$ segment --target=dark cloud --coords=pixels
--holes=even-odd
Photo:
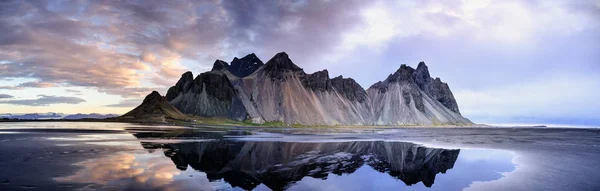
[[[375,2],[356,1],[352,0],[344,1],[293,1],[285,2],[279,1],[275,2],[259,0],[255,1],[244,1],[244,3],[238,3],[234,1],[223,1],[226,12],[233,20],[232,35],[235,39],[231,44],[238,44],[237,51],[241,55],[248,52],[256,52],[266,60],[278,52],[285,51],[298,63],[309,70],[323,69],[323,63],[318,63],[324,58],[332,56],[343,40],[344,36],[347,32],[360,27],[363,22],[361,10],[370,6]]]
[[[139,61],[137,53],[147,48],[154,48],[146,44],[136,43],[135,36],[146,36],[153,37],[148,28],[154,27],[159,29],[167,26],[148,26],[148,18],[157,22],[169,22],[150,15],[157,14],[148,8],[142,8],[131,5],[116,5],[109,1],[104,2],[96,1],[86,2],[82,5],[78,2],[60,5],[62,9],[54,9],[56,2],[47,2],[37,1],[33,3],[26,1],[8,1],[0,4],[2,10],[10,10],[8,16],[0,18],[0,29],[7,32],[0,37],[0,55],[3,59],[3,63],[0,67],[0,78],[31,78],[43,81],[47,84],[55,84],[59,83],[67,85],[93,87],[105,92],[120,91],[115,89],[130,87],[138,87],[143,76],[137,72],[149,69],[146,64]],[[166,73],[172,68],[183,69],[164,64],[159,66],[160,70]],[[24,84],[23,87],[36,87],[40,84]],[[163,50],[159,44],[155,51],[167,52],[170,50]],[[170,7],[156,4],[152,7]],[[82,6],[78,8],[65,8],[69,6]],[[96,14],[81,14],[88,11]]]
[[[38,99],[22,99],[12,100],[0,101],[0,104],[25,105],[26,106],[47,106],[53,104],[78,104],[86,101],[80,98],[75,97],[59,96],[38,95]]]
[[[183,71],[192,70],[195,74],[209,69],[215,59],[229,60],[253,52],[265,61],[278,52],[286,51],[295,63],[310,72],[327,68],[332,76],[341,75],[354,77],[365,88],[382,79],[401,64],[412,65],[424,60],[430,66],[431,73],[449,82],[454,92],[462,91],[484,93],[491,87],[512,86],[534,81],[540,86],[547,86],[548,79],[565,76],[572,80],[571,75],[597,81],[600,69],[600,32],[600,6],[594,1],[473,1],[451,0],[388,1],[332,0],[254,0],[232,1],[211,0],[199,1],[186,0],[166,1],[156,0],[134,1],[88,1],[84,0],[44,1],[2,0],[0,7],[0,80],[25,79],[32,81],[15,86],[0,86],[0,89],[18,90],[31,87],[78,86],[131,99],[141,98],[154,89],[163,90],[177,81]],[[567,90],[554,103],[572,100],[592,101],[584,99],[571,99]],[[508,108],[521,107],[522,103],[488,103]],[[592,104],[585,104],[589,108],[600,108]],[[585,86],[576,89],[599,89]],[[460,105],[462,94],[456,93]],[[472,109],[482,104],[471,104]],[[571,84],[582,84],[575,80]]]
[[[187,70],[179,64],[182,59],[196,60],[199,65],[210,65],[214,59],[228,59],[255,51],[266,60],[277,52],[287,51],[296,58],[297,62],[305,63],[325,55],[341,38],[340,33],[352,27],[359,19],[357,9],[366,6],[359,1],[293,1],[289,2],[271,1],[183,1],[4,1],[0,5],[3,16],[0,20],[0,30],[4,32],[0,39],[0,55],[4,62],[0,66],[0,79],[15,78],[31,78],[43,81],[46,85],[57,84],[98,88],[102,92],[130,94],[119,90],[123,88],[138,88],[142,80],[149,77],[156,87],[163,87],[170,82],[175,82],[182,72]],[[154,75],[142,75],[139,71],[153,71]],[[143,59],[143,54],[152,55],[152,60]]]
[[[0,99],[9,99],[14,97],[14,96],[6,94],[0,94]]]

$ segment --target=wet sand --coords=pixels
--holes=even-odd
[[[107,186],[111,176],[101,177],[105,181],[88,182],[75,178],[96,162],[92,159],[109,158],[126,154],[134,154],[138,156],[145,156],[150,152],[160,152],[151,155],[160,158],[161,164],[175,169],[171,160],[163,160],[167,152],[162,148],[150,148],[153,144],[162,145],[169,143],[200,142],[222,140],[236,140],[241,141],[311,143],[319,142],[396,141],[417,143],[431,148],[460,149],[465,153],[471,149],[480,149],[506,151],[514,155],[510,162],[515,166],[512,170],[500,173],[499,178],[487,181],[473,181],[463,190],[598,190],[600,186],[600,129],[508,128],[381,128],[373,129],[369,128],[303,129],[279,128],[233,128],[229,127],[207,128],[185,128],[114,123],[67,123],[62,122],[48,123],[0,123],[0,170],[0,190],[57,190],[94,189],[123,190],[128,188]],[[170,188],[187,190],[211,184],[194,185],[180,183],[188,187],[174,187],[173,183],[185,181],[171,177],[169,187],[143,187],[159,190]],[[455,175],[438,174],[432,187],[423,190],[439,190],[445,178]],[[185,171],[168,171],[182,176],[200,179],[194,170],[189,169]],[[448,174],[461,170],[456,168],[448,170]],[[365,169],[360,167],[354,175],[361,173]],[[330,174],[330,181],[334,181],[337,176]],[[154,183],[161,182],[154,176]],[[298,186],[291,189],[303,190]],[[124,161],[116,160],[117,165]],[[206,189],[215,189],[214,185]],[[308,177],[302,180],[312,179]],[[298,185],[304,185],[301,181]]]

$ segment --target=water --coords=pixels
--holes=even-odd
[[[221,128],[191,128],[160,126],[150,126],[114,123],[109,124],[97,123],[0,123],[0,147],[0,186],[0,190],[40,189],[51,190],[99,189],[104,190],[407,190],[462,190],[470,187],[510,178],[522,164],[516,164],[516,153],[505,149],[491,149],[456,147],[430,147],[398,140],[402,130],[381,131],[377,130],[316,130]]]
[[[140,142],[146,150],[120,152],[99,158],[90,159],[75,165],[83,167],[73,175],[55,178],[59,183],[93,183],[92,188],[108,188],[152,190],[174,189],[179,190],[198,188],[205,190],[221,189],[244,190],[383,190],[408,188],[422,190],[460,190],[474,181],[488,181],[502,178],[502,172],[514,171],[514,166],[511,162],[512,154],[504,151],[488,150],[467,150],[428,148],[410,143],[397,142],[371,141],[302,143],[292,142],[249,142],[227,141],[209,141],[207,142],[163,143]]]

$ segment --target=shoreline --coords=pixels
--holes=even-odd
[[[205,123],[201,122],[199,123],[179,121],[180,120],[164,120],[164,122],[149,121],[123,120],[111,118],[109,119],[45,119],[23,120],[0,120],[0,123],[19,122],[111,122],[128,123],[152,125],[163,125],[186,126],[212,126],[245,127],[256,127],[261,128],[278,127],[301,128],[454,128],[469,127],[473,128],[482,127],[495,127],[484,124],[462,125],[450,125],[446,124],[442,125],[332,125],[313,125],[291,124],[285,124],[281,122],[268,122],[264,125],[245,122],[234,121],[225,119],[215,118],[200,118],[200,121],[208,120],[212,122]]]
[[[535,129],[599,129],[599,127],[589,127],[567,126],[545,126],[533,125],[529,126],[525,125],[513,126],[505,126],[481,124],[465,125],[392,125],[394,126],[386,125],[341,125],[337,126],[317,125],[299,125],[271,124],[267,125],[251,124],[245,124],[242,122],[227,123],[229,122],[215,123],[214,122],[208,123],[197,123],[176,121],[168,122],[152,122],[134,121],[102,119],[43,119],[39,120],[0,120],[0,123],[37,122],[87,122],[110,123],[128,123],[146,125],[157,125],[178,126],[195,128],[204,127],[232,127],[255,128],[289,128],[300,129],[304,128],[327,129],[392,129],[396,128],[407,129],[440,129],[483,128],[481,129],[490,128],[504,128]]]

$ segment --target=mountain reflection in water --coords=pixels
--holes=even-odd
[[[461,190],[474,184],[501,179],[505,172],[515,171],[515,165],[511,162],[514,156],[511,152],[489,149],[452,149],[430,148],[415,144],[403,142],[336,139],[321,139],[308,136],[304,138],[312,142],[292,141],[299,140],[305,135],[296,135],[292,139],[279,136],[270,136],[279,138],[265,138],[263,134],[255,134],[243,130],[225,131],[208,131],[195,129],[168,131],[128,130],[137,140],[120,152],[92,155],[87,159],[74,164],[79,168],[72,174],[54,178],[59,184],[85,185],[84,189],[117,190],[303,190],[400,190],[404,189],[419,190]],[[105,142],[89,142],[93,144],[107,145]],[[119,140],[109,143],[124,144]]]
[[[321,179],[327,179],[330,173],[335,175],[352,174],[364,165],[368,165],[379,172],[387,174],[402,181],[407,185],[411,185],[421,182],[427,187],[432,187],[436,174],[443,173],[452,168],[458,157],[460,150],[429,148],[410,143],[398,142],[371,141],[307,143],[303,142],[251,142],[229,141],[212,141],[208,142],[156,143],[152,142],[141,142],[145,149],[163,149],[165,156],[170,158],[179,170],[185,170],[189,167],[205,173],[208,179],[212,182],[223,179],[233,187],[239,187],[247,190],[251,190],[262,184],[273,190],[284,190],[306,177]]]

